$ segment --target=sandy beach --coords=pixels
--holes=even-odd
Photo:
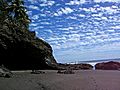
[[[14,75],[12,78],[8,78],[0,77],[0,90],[120,90],[120,71],[114,70],[116,71],[110,70],[79,70],[75,71],[74,70],[75,74],[58,74],[56,70],[44,70],[45,74],[31,74],[30,71],[24,72],[14,72],[13,71]]]

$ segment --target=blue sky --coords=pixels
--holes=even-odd
[[[30,29],[31,31],[35,31],[37,36],[42,39],[49,43],[52,47],[53,49],[53,53],[55,57],[58,62],[67,62],[78,61],[97,60],[115,58],[120,58],[120,0],[25,0],[25,5],[27,6],[28,10],[28,14],[30,18],[32,21],[30,25]]]

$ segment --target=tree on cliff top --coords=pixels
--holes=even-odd
[[[13,27],[11,28],[16,27],[18,27],[23,29],[27,29],[27,31],[29,26],[30,20],[26,12],[27,12],[26,9],[26,7],[24,5],[24,1],[22,0],[0,0],[0,22],[4,24],[2,25],[6,24],[11,27],[12,25]]]

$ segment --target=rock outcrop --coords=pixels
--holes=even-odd
[[[109,61],[109,62],[98,63],[95,65],[95,69],[102,70],[119,70],[120,68],[120,63],[118,62],[113,61]]]
[[[55,68],[57,67],[57,63],[52,53],[52,49],[50,45],[46,42],[40,39],[35,36],[35,32],[31,32],[27,30],[25,30],[19,27],[17,27],[10,25],[2,24],[4,23],[0,22],[0,55],[1,61],[0,59],[0,64],[4,64],[7,68],[12,69],[46,69]]]
[[[93,66],[89,64],[82,63],[80,64],[58,64],[60,70],[61,69],[65,69],[68,70],[66,69],[79,70],[89,70],[93,69]]]
[[[0,77],[2,77],[9,78],[13,76],[13,74],[10,70],[5,67],[3,66],[5,65],[1,65],[0,68]]]

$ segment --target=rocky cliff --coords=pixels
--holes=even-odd
[[[10,69],[48,69],[52,68],[52,69],[57,67],[57,63],[52,54],[52,49],[50,45],[46,42],[40,39],[35,36],[35,32],[31,32],[27,30],[22,29],[22,28],[11,25],[3,24],[3,22],[0,22],[0,59],[0,64],[3,64]]]
[[[120,68],[120,63],[118,62],[113,61],[109,61],[109,62],[98,63],[95,65],[95,69],[104,70],[119,70]]]

